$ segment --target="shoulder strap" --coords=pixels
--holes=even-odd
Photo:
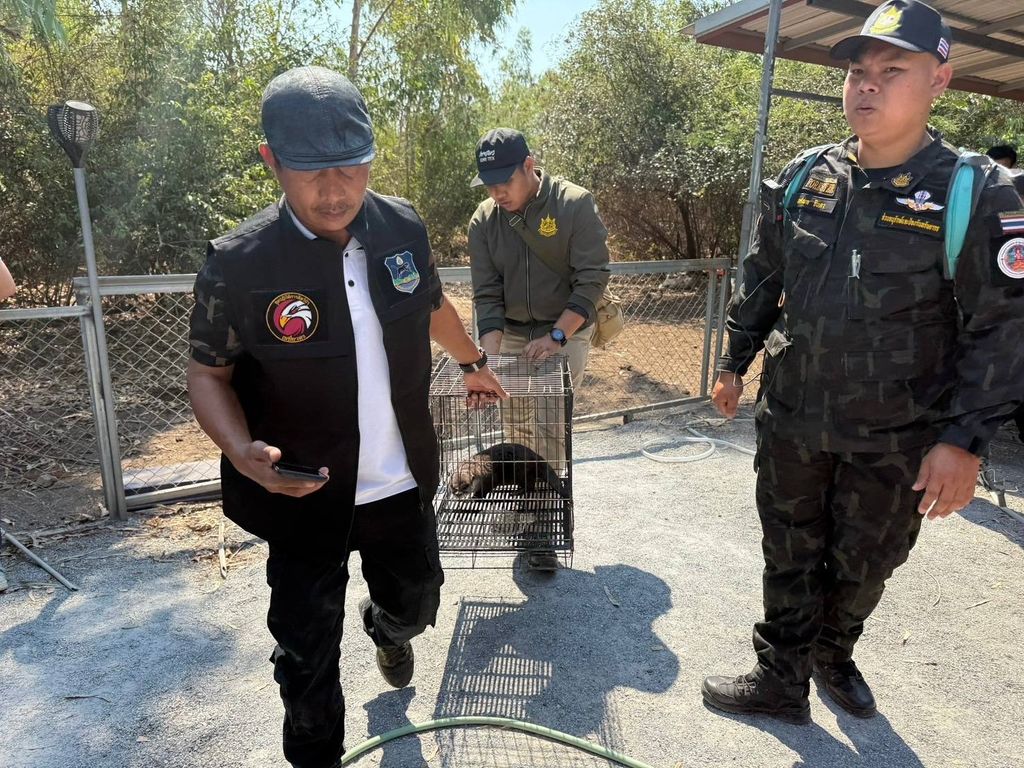
[[[552,243],[546,240],[535,233],[526,225],[525,219],[517,214],[502,214],[506,216],[509,224],[526,244],[531,252],[539,258],[554,272],[566,279],[571,279],[571,271],[568,264],[556,254],[551,247]]]
[[[957,266],[970,222],[976,210],[981,193],[995,164],[985,155],[972,152],[963,152],[957,160],[947,190],[944,218],[944,275],[949,281],[955,278]]]

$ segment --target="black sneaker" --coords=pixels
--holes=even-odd
[[[414,655],[411,643],[407,641],[399,646],[378,647],[376,653],[377,666],[385,680],[393,687],[399,689],[408,686],[413,676],[414,670]]]
[[[527,562],[530,570],[545,572],[554,572],[558,570],[559,566],[559,562],[556,553],[550,550],[532,551],[528,553],[528,558]]]
[[[872,718],[877,712],[875,698],[853,660],[830,663],[814,660],[813,666],[814,672],[832,700],[849,713],[861,718]]]
[[[790,723],[805,724],[811,722],[807,685],[786,686],[754,671],[734,678],[718,676],[704,678],[702,689],[704,702],[710,707],[734,714],[764,714]]]

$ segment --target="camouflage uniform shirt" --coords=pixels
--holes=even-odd
[[[903,165],[880,174],[859,168],[856,137],[828,149],[816,160],[782,223],[763,213],[728,314],[729,345],[718,368],[743,375],[762,347],[766,352],[756,415],[762,427],[818,450],[837,452],[896,452],[941,441],[981,454],[994,432],[1024,395],[1024,239],[1007,212],[1019,212],[1023,205],[1008,174],[997,168],[989,175],[970,224],[954,279],[944,277],[943,215],[948,185],[959,153],[933,132],[931,142]],[[799,158],[778,177],[783,185],[796,174]]]

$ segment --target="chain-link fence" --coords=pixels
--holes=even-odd
[[[106,419],[95,374],[98,362],[84,282],[75,285],[80,306],[54,309],[0,311],[0,340],[4,377],[0,391],[0,509],[66,506],[69,516],[93,511],[103,499],[99,466],[106,451],[111,462],[120,460],[128,506],[142,506],[188,494],[216,492],[219,480],[217,449],[196,425],[188,400],[185,377],[188,354],[187,336],[194,275],[103,277],[99,282],[110,366],[118,445],[112,446],[105,436],[111,431],[96,427]],[[716,347],[717,320],[730,260],[614,263],[611,289],[622,299],[627,327],[607,348],[592,350],[586,378],[576,397],[576,415],[584,418],[645,409],[706,396]],[[468,268],[441,269],[446,295],[472,328],[472,293]]]
[[[611,291],[622,300],[626,324],[623,332],[605,348],[591,350],[583,383],[576,395],[576,412],[579,417],[592,417],[604,413],[617,414],[704,396],[708,393],[710,370],[716,344],[716,320],[721,294],[730,264],[728,259],[616,264],[610,285]]]
[[[194,275],[102,278],[100,284],[124,486],[129,506],[139,506],[179,495],[186,486],[191,494],[217,491],[219,480],[219,451],[196,424],[189,402],[185,376],[188,354],[188,327]],[[79,302],[87,302],[84,284],[78,284]]]
[[[15,530],[38,528],[58,515],[71,520],[99,516],[103,499],[96,413],[86,361],[87,350],[93,348],[85,335],[91,333],[91,319],[85,307],[0,310],[0,501],[0,523]]]

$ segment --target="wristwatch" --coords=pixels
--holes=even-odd
[[[564,332],[560,329],[556,327],[551,330],[549,334],[552,339],[559,343],[560,346],[564,347],[567,342],[567,338]]]
[[[482,348],[477,348],[481,355],[479,359],[474,362],[466,364],[459,363],[459,367],[463,373],[473,373],[479,371],[486,365],[488,360],[487,355]]]

